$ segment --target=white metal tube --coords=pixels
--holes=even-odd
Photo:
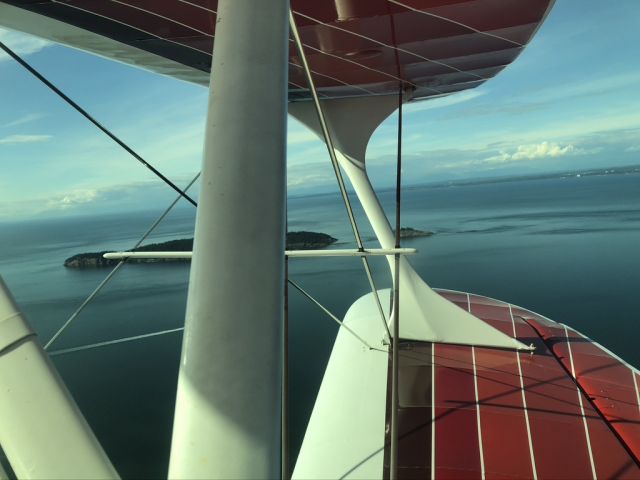
[[[192,251],[142,251],[142,252],[126,251],[122,252],[111,252],[103,254],[104,259],[122,259],[127,258],[150,259],[192,259]]]
[[[400,255],[409,255],[416,254],[417,250],[413,248],[393,248],[389,249],[363,249],[365,250],[347,249],[321,250],[295,250],[287,251],[286,255],[291,258],[333,257],[357,257],[384,256],[397,254]]]
[[[291,258],[332,257],[353,257],[399,255],[409,255],[417,253],[417,250],[413,248],[392,248],[390,249],[367,249],[363,250],[351,249],[309,250],[287,250],[284,255]],[[149,251],[144,252],[112,252],[106,253],[102,256],[107,259],[139,258],[146,259],[192,259],[192,252],[180,251],[170,252],[172,251],[163,252],[159,251],[155,252]]]
[[[281,360],[284,278],[288,24],[288,0],[261,2],[250,0],[219,0],[218,5],[203,166],[190,278],[182,356],[179,375],[169,472],[170,478],[277,478],[280,471]]]
[[[0,280],[0,386],[0,443],[16,476],[21,479],[42,478],[88,479],[93,478],[119,478],[117,474],[57,372],[21,313],[1,277]]]

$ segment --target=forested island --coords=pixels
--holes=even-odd
[[[324,233],[305,231],[287,232],[286,245],[287,250],[304,250],[324,248],[335,243],[337,239]],[[68,268],[100,268],[114,266],[119,263],[120,259],[107,259],[103,257],[104,253],[109,253],[113,250],[106,250],[97,252],[80,253],[68,258],[64,261],[64,266]],[[193,238],[168,241],[167,242],[147,244],[131,250],[135,252],[154,251],[172,251],[179,252],[193,250]],[[128,258],[127,263],[180,263],[189,262],[189,259],[179,258],[163,258],[159,259],[145,258]],[[402,239],[431,236],[434,232],[418,230],[408,227],[402,227],[400,233]]]
[[[405,238],[427,237],[432,236],[434,233],[430,231],[424,231],[416,229],[409,227],[400,227],[400,238],[407,239]]]
[[[292,250],[300,250],[324,248],[334,243],[338,240],[324,233],[303,231],[288,232],[286,239],[286,248]],[[100,268],[105,267],[114,266],[121,260],[115,259],[105,259],[102,255],[113,251],[109,250],[97,252],[81,253],[68,258],[64,262],[64,266],[70,268]],[[144,245],[132,250],[137,252],[150,251],[192,251],[193,245],[193,238],[182,239]],[[128,258],[127,263],[155,263],[186,262],[191,261],[188,259],[171,259],[167,258],[159,259],[137,258]]]

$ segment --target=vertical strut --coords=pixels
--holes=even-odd
[[[288,30],[287,15],[290,1],[219,0],[218,6],[199,202],[197,214],[175,414],[169,472],[169,478],[277,478],[281,475],[282,343],[284,280],[287,89]]]

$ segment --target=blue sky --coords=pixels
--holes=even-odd
[[[640,164],[640,63],[637,51],[640,40],[640,3],[636,0],[559,0],[531,44],[513,64],[481,87],[441,99],[405,106],[403,180],[412,184],[439,181]],[[157,208],[170,202],[174,195],[133,159],[6,56],[0,56],[0,221],[41,216],[74,215]],[[200,167],[207,89],[124,65],[18,33],[0,30],[0,39],[19,52],[40,71],[170,178],[183,186],[195,175]],[[303,194],[336,189],[325,146],[295,120],[289,118],[288,182],[290,194]],[[392,186],[394,179],[396,120],[394,115],[375,132],[366,155],[368,167],[376,187]]]

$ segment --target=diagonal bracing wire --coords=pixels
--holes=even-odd
[[[109,346],[154,337],[177,332],[185,330],[183,326],[182,327],[144,334],[126,337],[118,339],[106,341],[62,349],[48,352],[50,356],[54,356],[67,354]]]
[[[390,456],[390,480],[397,480],[399,473],[398,469],[399,425],[398,411],[399,405],[399,369],[400,321],[399,287],[400,279],[400,255],[396,254],[394,258],[393,307],[393,317],[392,361],[391,375],[392,379],[390,437],[391,435]],[[398,103],[397,161],[396,166],[395,241],[395,247],[399,249],[400,243],[401,221],[401,197],[402,145],[402,122],[403,86],[400,84]]]
[[[84,345],[51,351],[49,353],[50,356],[62,355],[114,345],[179,332],[184,330],[184,327],[179,327],[145,334],[126,337]],[[345,324],[336,316],[332,313],[317,300],[313,297],[298,284],[288,278],[287,282],[295,288],[318,307],[341,327],[348,331],[352,335],[364,346],[370,350],[374,350],[386,353],[386,350],[374,347],[361,337],[352,329]]]
[[[289,14],[289,19],[290,29],[300,57],[310,92],[311,92],[326,146],[328,150],[344,204],[346,209],[356,242],[357,246],[360,251],[364,250],[362,239],[355,218],[337,158],[334,145],[330,134],[327,125],[312,75],[297,28],[293,13],[290,9]],[[387,324],[385,315],[371,271],[367,258],[363,256],[362,259],[363,266],[376,302],[388,339],[391,340],[391,333]]]
[[[336,316],[332,313],[317,300],[307,292],[298,284],[292,280],[288,279],[288,283],[291,285],[317,306],[326,314],[337,323],[340,327],[344,328],[369,350],[375,350],[382,351],[386,353],[386,351],[372,346],[352,329],[349,327]]]
[[[61,98],[68,104],[110,138],[174,190],[194,206],[198,204],[188,195],[148,162],[114,134],[100,123],[85,110],[47,79],[6,45],[0,41],[0,49],[4,50],[7,54]]]
[[[92,302],[97,295],[109,282],[126,261],[126,258],[119,262],[105,278],[73,313],[45,345],[43,349],[47,350],[77,317],[84,309],[88,305]],[[179,194],[173,201],[148,229],[137,242],[132,249],[134,249],[140,246],[143,241],[147,238],[166,216],[183,196]],[[199,172],[189,183],[183,191],[187,192],[199,177]]]

